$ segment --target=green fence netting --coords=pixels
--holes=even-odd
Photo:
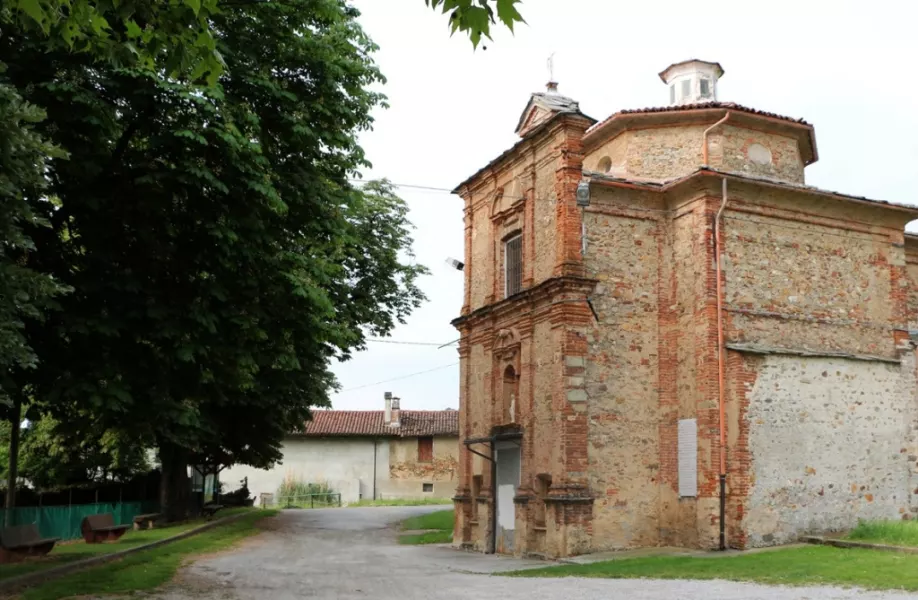
[[[92,514],[112,513],[116,525],[131,524],[134,516],[155,511],[155,504],[150,502],[127,502],[125,503],[101,503],[65,506],[27,507],[8,509],[0,509],[0,527],[28,524],[37,524],[42,537],[52,537],[64,540],[81,538],[80,526],[83,518]]]

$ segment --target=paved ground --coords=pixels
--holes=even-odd
[[[869,593],[831,588],[785,588],[724,582],[572,579],[520,579],[488,575],[543,563],[453,551],[446,547],[398,546],[391,525],[405,518],[435,509],[428,507],[396,507],[286,511],[270,521],[270,529],[234,551],[200,560],[182,571],[178,581],[153,597],[161,600],[285,600],[295,598],[401,600],[593,600],[619,598],[631,600],[710,600],[714,599],[783,600],[915,600],[916,596],[887,593]]]

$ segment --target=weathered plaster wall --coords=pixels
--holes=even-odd
[[[590,486],[594,494],[593,550],[655,545],[659,542],[659,478],[658,329],[658,290],[662,256],[666,242],[659,219],[647,213],[626,214],[629,203],[598,192],[586,214],[587,250],[585,257],[587,276],[599,280],[592,299],[600,321],[586,333],[589,351],[585,371],[589,433]]]
[[[442,436],[433,437],[433,460],[428,462],[418,462],[418,438],[401,438],[389,440],[389,475],[391,480],[405,480],[428,483],[454,480],[458,469],[458,447],[459,441],[456,437]]]
[[[363,498],[371,498],[373,493],[373,440],[366,438],[331,438],[321,439],[289,438],[282,445],[283,462],[269,470],[257,469],[240,464],[223,471],[220,476],[220,480],[232,486],[247,476],[250,491],[258,501],[261,493],[277,494],[278,488],[286,477],[293,477],[308,483],[326,482],[337,492],[342,493],[342,502],[351,502]],[[376,460],[377,490],[388,479],[389,461],[389,443],[381,439],[377,444]]]
[[[842,530],[856,524],[859,519],[899,519],[909,514],[917,449],[910,437],[910,430],[918,425],[918,406],[914,381],[914,361],[910,358],[902,365],[828,358],[769,356],[761,360],[754,386],[749,396],[748,417],[752,475],[751,493],[748,501],[746,527],[751,547],[792,542],[799,534]]]

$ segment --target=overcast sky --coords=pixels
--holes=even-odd
[[[918,204],[918,33],[918,3],[913,1],[783,0],[685,2],[681,0],[525,0],[518,6],[526,21],[513,36],[502,29],[474,53],[467,37],[449,36],[446,17],[426,8],[423,0],[357,0],[364,28],[381,48],[375,58],[389,81],[383,88],[391,108],[377,111],[375,128],[361,138],[373,166],[366,177],[386,177],[396,183],[451,189],[515,142],[514,125],[532,92],[543,91],[548,77],[545,60],[554,52],[555,72],[562,93],[579,101],[583,112],[599,120],[621,109],[666,105],[669,92],[656,74],[673,62],[695,57],[722,63],[726,73],[719,85],[719,99],[806,120],[815,125],[820,161],[807,168],[807,184],[876,199]],[[455,348],[371,343],[370,348],[334,368],[344,390],[332,398],[337,409],[379,409],[386,390],[402,398],[402,409],[458,408],[458,356]],[[430,300],[393,333],[392,340],[444,344],[459,337],[449,321],[460,314],[464,276],[444,264],[446,257],[464,258],[462,200],[447,193],[401,188],[401,194],[410,204],[417,258],[433,272],[420,283]],[[429,370],[433,371],[387,383],[375,383]]]

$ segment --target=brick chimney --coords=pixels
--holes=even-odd
[[[394,396],[391,400],[391,422],[387,423],[392,427],[400,427],[400,399]]]

